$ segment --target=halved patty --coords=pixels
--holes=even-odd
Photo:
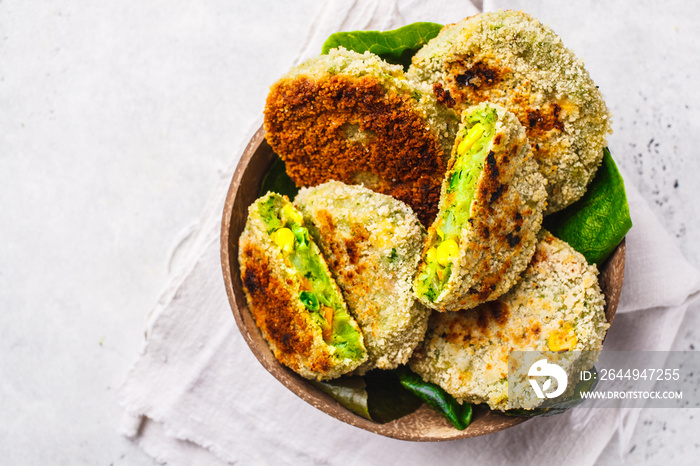
[[[412,65],[407,73],[409,77],[431,83],[436,97],[444,104],[460,110],[486,100],[502,105],[515,114],[525,128],[542,173],[548,180],[547,188],[549,195],[547,213],[558,211],[580,198],[594,175],[602,159],[607,135],[611,130],[610,116],[601,93],[582,64],[551,29],[524,12],[496,11],[473,16],[446,27],[414,56]]]
[[[246,226],[239,240],[239,261],[241,277],[249,308],[263,336],[278,360],[304,377],[325,380],[338,377],[355,369],[367,359],[363,338],[355,320],[349,315],[345,302],[318,248],[311,238],[300,214],[286,198],[269,192],[250,206]]]
[[[447,311],[472,308],[483,302],[495,299],[510,289],[527,266],[535,250],[536,235],[540,228],[546,196],[545,181],[537,168],[523,128],[514,115],[500,106],[488,102],[465,110],[442,188],[438,216],[430,228],[414,285],[415,294],[425,305],[440,311]]]
[[[410,291],[424,240],[424,233],[418,219],[409,206],[389,196],[373,192],[367,188],[331,181],[316,187],[302,189],[293,202],[302,213],[312,235],[321,249],[354,317],[362,330],[369,358],[357,371],[361,374],[373,368],[392,369],[407,362],[416,345],[422,340],[426,329],[429,310],[416,301]]]
[[[390,65],[369,52],[362,54],[338,48],[325,55],[313,58],[293,69],[272,86],[266,102],[265,115],[266,139],[276,153],[286,162],[287,172],[298,186],[314,186],[330,180],[342,181],[348,184],[362,184],[375,191],[391,195],[411,206],[424,224],[430,224],[436,213],[441,181],[459,119],[453,111],[438,105],[429,87],[421,83],[412,83],[407,80],[400,66]]]
[[[486,403],[493,409],[505,410],[508,406],[508,356],[511,351],[594,351],[602,349],[602,341],[609,326],[604,315],[604,298],[598,284],[596,266],[587,264],[583,256],[545,230],[541,230],[535,254],[532,261],[515,287],[496,301],[483,304],[475,309],[432,314],[424,342],[416,349],[409,364],[412,370],[431,382],[438,384],[458,400],[474,403]]]

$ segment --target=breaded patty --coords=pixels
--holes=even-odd
[[[428,381],[438,384],[458,400],[475,403],[487,403],[491,408],[502,410],[509,408],[507,380],[509,351],[594,351],[602,349],[602,341],[609,326],[604,315],[604,298],[598,284],[596,266],[587,264],[583,256],[545,230],[541,230],[535,256],[516,286],[496,301],[486,303],[473,310],[431,314],[425,340],[415,351],[409,363],[412,370]]]
[[[416,345],[422,340],[426,329],[429,310],[416,301],[411,292],[412,283],[423,244],[424,232],[414,212],[403,202],[360,186],[351,186],[334,180],[316,187],[302,189],[294,201],[302,213],[312,235],[321,249],[354,317],[362,330],[369,360],[356,371],[361,374],[373,368],[392,369],[407,362]]]
[[[483,302],[495,299],[510,289],[527,266],[535,250],[536,235],[540,228],[546,199],[545,180],[539,172],[524,130],[514,115],[500,106],[486,102],[466,110],[462,115],[462,124],[458,133],[442,188],[438,216],[430,227],[414,287],[416,295],[426,306],[442,311],[473,308]]]
[[[496,11],[473,16],[446,27],[414,56],[412,64],[407,74],[410,78],[432,83],[435,96],[444,104],[460,110],[486,100],[502,105],[515,114],[525,127],[541,171],[548,181],[547,189],[549,194],[547,213],[558,211],[580,198],[594,175],[602,159],[607,135],[611,130],[610,116],[601,93],[582,64],[551,29],[524,12]]]
[[[390,195],[410,205],[427,226],[436,214],[441,181],[458,122],[456,113],[437,104],[429,86],[421,83],[409,83],[400,66],[388,64],[369,52],[361,54],[340,48],[331,50],[329,54],[313,58],[294,68],[272,86],[266,102],[265,121],[266,139],[276,153],[285,161],[288,174],[298,186],[314,186],[330,180],[342,181],[348,184],[363,184],[372,190]]]
[[[306,378],[325,380],[338,377],[355,369],[367,359],[362,335],[357,324],[349,314],[341,293],[333,279],[319,250],[306,229],[301,215],[286,198],[269,192],[250,206],[246,226],[239,240],[239,261],[241,277],[249,308],[263,336],[280,362]]]

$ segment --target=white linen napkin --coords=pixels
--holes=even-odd
[[[507,430],[489,436],[443,443],[414,443],[385,438],[344,424],[311,407],[281,385],[259,364],[237,330],[224,289],[219,254],[219,233],[223,200],[237,159],[225,173],[187,246],[180,251],[168,287],[149,318],[143,351],[124,383],[120,394],[126,411],[122,431],[156,459],[169,464],[431,464],[438,461],[450,464],[468,460],[475,464],[592,464],[617,430],[625,438],[630,436],[637,416],[631,411],[608,409],[589,410],[579,409],[558,416],[534,419]],[[636,189],[628,184],[627,189],[634,228],[628,233],[625,282],[617,316],[606,341],[606,349],[633,349],[668,350],[692,298],[700,289],[700,274],[687,263]],[[315,22],[298,60],[317,54],[321,44],[332,31],[358,29],[389,29],[418,20],[448,23],[477,12],[471,4],[448,2],[388,2],[357,0],[353,2],[328,1]],[[251,126],[249,136],[260,126],[260,120]]]

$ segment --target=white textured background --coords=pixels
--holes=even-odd
[[[115,394],[142,345],[144,323],[166,280],[180,240],[196,220],[224,168],[238,155],[233,152],[243,141],[231,136],[233,128],[247,127],[260,115],[267,89],[289,66],[321,4],[312,0],[292,2],[160,1],[4,1],[0,1],[0,346],[0,462],[4,464],[153,464],[152,460],[116,432],[122,413]],[[700,185],[696,182],[700,174],[700,94],[696,90],[700,67],[697,54],[676,53],[699,45],[700,4],[685,2],[583,2],[571,7],[552,1],[521,6],[553,27],[584,61],[604,94],[614,116],[615,133],[610,140],[611,151],[628,178],[642,193],[691,263],[700,267]],[[629,464],[692,464],[699,454],[697,409],[645,410],[624,460]],[[689,315],[676,343],[676,349],[695,349],[700,343],[697,315]],[[643,43],[644,55],[620,56],[615,45],[626,41]],[[598,462],[602,465],[621,462],[614,440]],[[255,79],[231,81],[233,70],[256,68]]]

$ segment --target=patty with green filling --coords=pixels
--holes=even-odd
[[[611,131],[610,115],[600,92],[581,61],[563,45],[559,36],[532,16],[517,11],[496,11],[476,15],[446,27],[414,56],[407,76],[432,84],[434,94],[442,104],[460,110],[487,100],[502,105],[515,114],[525,128],[541,171],[548,181],[547,189],[549,196],[546,214],[562,209],[582,196],[601,162],[607,136]]]
[[[389,196],[373,192],[367,188],[331,181],[316,187],[302,189],[293,201],[303,215],[305,223],[322,252],[346,300],[349,309],[362,330],[369,359],[355,372],[362,374],[374,368],[393,369],[407,362],[413,350],[424,336],[430,311],[418,302],[410,291],[420,256],[425,235],[417,217],[408,205]]]
[[[556,238],[545,230],[540,230],[536,253],[517,285],[497,300],[483,304],[475,309],[431,314],[425,339],[414,352],[409,364],[412,370],[426,380],[439,385],[460,401],[475,403],[486,403],[493,409],[532,408],[542,401],[535,399],[508,400],[508,356],[511,351],[537,351],[560,352],[565,355],[575,351],[599,351],[608,327],[604,312],[604,297],[598,284],[596,266],[587,264],[584,257],[563,241]],[[574,361],[565,356],[562,361]]]
[[[432,221],[437,210],[441,182],[459,119],[455,112],[437,103],[428,84],[408,81],[401,66],[388,64],[375,55],[368,52],[361,54],[341,48],[331,50],[329,54],[313,58],[293,68],[272,86],[266,101],[264,125],[268,144],[285,161],[287,172],[297,186],[313,186],[332,180],[353,184],[361,184],[375,191],[390,195],[410,205],[425,225]]]
[[[368,359],[363,337],[356,322],[349,313],[341,292],[331,275],[323,256],[311,237],[302,216],[285,197],[269,192],[250,206],[246,226],[239,240],[239,262],[241,278],[249,309],[275,356],[280,362],[306,378],[321,380],[331,379],[354,370]]]
[[[495,299],[510,289],[527,266],[534,252],[537,233],[541,225],[546,196],[545,181],[539,172],[524,130],[514,115],[500,106],[489,103],[483,103],[464,111],[442,188],[438,216],[429,229],[414,286],[415,294],[422,303],[436,310],[443,311],[472,308],[483,302]]]

